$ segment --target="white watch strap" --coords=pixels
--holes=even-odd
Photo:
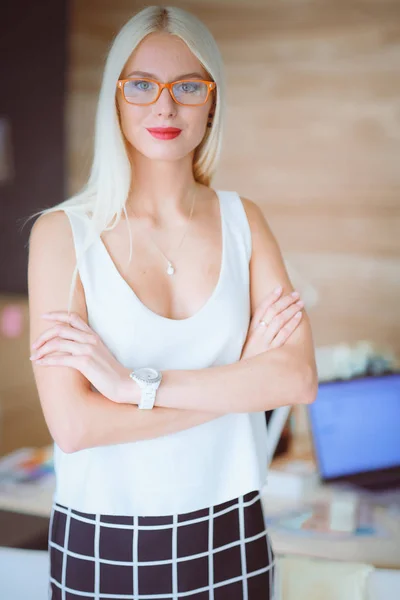
[[[156,393],[156,389],[152,387],[148,386],[145,387],[141,389],[141,399],[140,403],[138,407],[141,409],[152,409],[154,405]]]

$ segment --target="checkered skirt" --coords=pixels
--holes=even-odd
[[[49,598],[53,600],[116,600],[175,600],[186,598],[190,600],[270,600],[274,599],[275,565],[274,556],[265,524],[259,491],[253,491],[235,499],[207,508],[186,513],[166,516],[119,516],[85,513],[74,510],[55,502],[52,509],[49,532],[50,577],[49,582]]]

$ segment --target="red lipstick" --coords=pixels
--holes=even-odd
[[[175,138],[180,134],[182,130],[177,128],[169,127],[164,128],[158,127],[160,128],[147,128],[147,129],[152,136],[158,139],[167,140],[169,140]]]

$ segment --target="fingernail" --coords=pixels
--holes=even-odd
[[[299,292],[295,291],[291,293],[291,296],[294,297],[298,297],[300,296]]]
[[[273,292],[275,293],[273,294],[279,295],[282,291],[282,286],[277,286],[279,287],[275,288]]]
[[[298,318],[299,319],[301,317],[302,313],[302,311],[297,312],[294,316],[294,318]]]
[[[300,307],[303,307],[304,306],[304,302],[302,300],[298,300],[300,301],[296,302],[296,305]]]

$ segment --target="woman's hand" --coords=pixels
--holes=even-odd
[[[118,391],[122,380],[126,377],[127,369],[118,362],[101,339],[77,313],[69,313],[63,310],[40,315],[44,318],[56,321],[55,325],[41,334],[32,345],[33,352],[30,358],[37,364],[48,366],[66,366],[75,368],[81,372],[101,394],[113,401],[118,402]]]
[[[256,310],[250,324],[247,337],[242,352],[240,360],[251,357],[274,348],[278,348],[283,345],[297,327],[301,321],[302,314],[301,309],[305,304],[299,299],[300,295],[297,291],[281,297],[282,292],[282,288],[278,288],[278,292],[273,291],[268,295]]]

